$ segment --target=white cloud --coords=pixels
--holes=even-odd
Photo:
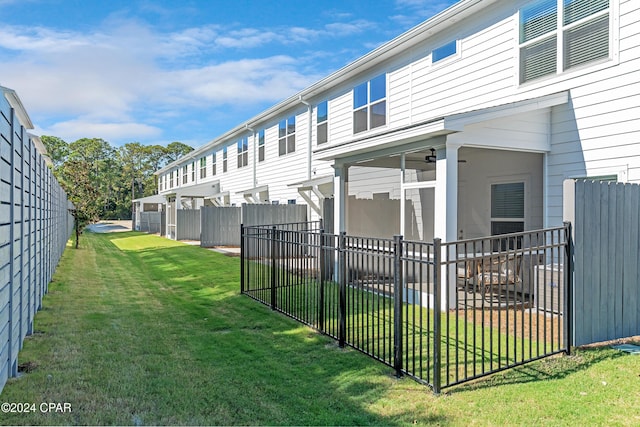
[[[159,128],[140,123],[128,122],[96,122],[81,118],[56,123],[50,127],[44,128],[36,127],[33,132],[40,135],[54,135],[59,137],[68,142],[72,142],[84,137],[93,138],[101,138],[107,141],[121,141],[132,142],[138,140],[158,137],[163,131]]]

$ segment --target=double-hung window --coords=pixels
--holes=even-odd
[[[316,113],[317,125],[316,132],[317,130],[317,144],[322,144],[328,142],[328,101],[323,101],[317,105]]]
[[[237,145],[237,169],[244,167],[248,165],[248,137],[243,137],[238,140]]]
[[[263,129],[258,132],[258,161],[261,162],[265,160],[265,133],[264,129]]]
[[[542,77],[559,73],[590,62],[610,57],[610,0],[537,0],[522,8],[519,13],[520,29],[520,82],[524,83]]]
[[[285,155],[290,153],[295,152],[295,138],[296,124],[295,115],[288,118],[279,122],[279,156]]]
[[[229,148],[225,146],[223,149],[223,173],[226,172],[227,172],[227,165],[228,167],[227,158],[227,148]]]
[[[217,172],[216,167],[216,154],[215,151],[212,155],[212,176],[215,176]]]
[[[192,162],[191,167],[191,181],[194,182],[195,182],[196,177],[195,172],[195,162]]]
[[[200,179],[206,178],[206,171],[207,173],[206,166],[206,157],[201,157],[200,160]]]
[[[525,221],[525,182],[513,182],[511,183],[503,183],[491,185],[491,235],[497,235],[524,231]]]
[[[174,186],[174,176],[173,171],[170,172],[169,181],[169,188],[173,188]]]
[[[382,74],[367,82],[361,84],[355,87],[353,93],[353,130],[354,134],[376,128],[386,124],[386,75]]]
[[[182,169],[183,169],[183,178],[182,182],[183,184],[187,184],[188,182],[188,165],[184,165]]]

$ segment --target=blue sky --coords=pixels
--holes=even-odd
[[[145,144],[163,144],[178,141],[198,147],[322,78],[451,5],[456,0],[329,0],[319,1],[215,0],[0,0],[0,85],[16,90],[36,127],[34,134],[59,136],[69,143],[85,136],[103,138],[115,146],[136,141]]]

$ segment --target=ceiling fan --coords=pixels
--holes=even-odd
[[[430,148],[431,154],[426,156],[425,157],[425,162],[428,163],[436,163],[437,158],[435,152],[437,151],[433,148]],[[460,159],[457,161],[460,163],[466,163],[466,160]]]

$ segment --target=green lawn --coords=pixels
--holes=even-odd
[[[476,383],[447,390],[442,396],[434,396],[428,388],[408,379],[396,379],[391,369],[355,351],[339,349],[335,342],[239,293],[239,260],[198,248],[139,233],[85,234],[79,250],[67,249],[44,301],[44,309],[36,315],[35,333],[26,340],[18,362],[29,365],[31,371],[9,381],[0,396],[0,402],[36,403],[36,413],[0,414],[0,425],[68,424],[313,425],[395,425],[418,424],[463,425],[640,425],[640,358],[604,348],[577,351],[574,356],[547,359],[489,377]],[[40,413],[41,402],[70,403],[72,413]]]

